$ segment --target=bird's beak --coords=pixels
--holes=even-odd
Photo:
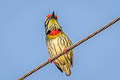
[[[53,12],[51,18],[55,18],[55,15],[53,10]]]

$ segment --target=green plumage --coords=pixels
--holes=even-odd
[[[53,15],[53,19],[51,16],[49,19],[45,19],[50,21],[45,21],[48,23],[45,23],[46,27],[45,25],[46,29],[46,43],[50,57],[52,58],[60,53],[65,49],[71,46],[72,44],[71,40],[67,37],[67,35],[63,32],[56,19],[54,19],[54,15],[53,13],[52,17]],[[73,60],[73,50],[70,50],[70,51],[56,59],[55,61],[57,62],[57,64],[55,63],[55,64],[57,67],[61,72],[65,72],[68,77],[71,73],[70,68],[72,66]],[[55,35],[49,35],[50,31],[55,30],[58,29],[60,30],[59,34]],[[51,25],[53,26],[48,26]]]
[[[47,36],[46,35],[47,40],[46,40],[48,51],[50,55],[51,58],[62,52],[64,49],[70,47],[72,44],[70,40],[65,34],[65,33],[62,32],[61,35],[58,36],[54,38],[50,38]],[[57,59],[56,58],[56,62],[59,63],[55,65],[59,68],[57,69],[61,69],[59,70],[62,71],[66,72],[66,75],[70,75],[71,71],[70,73],[70,68],[72,65],[72,61],[73,53],[72,55],[73,51],[72,50],[67,53],[61,56]]]

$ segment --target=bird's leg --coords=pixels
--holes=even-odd
[[[59,63],[55,60],[54,59],[53,63],[57,64]]]
[[[49,63],[53,63],[52,62],[56,64],[58,64],[58,62],[56,60],[52,61],[50,60],[52,60],[49,56],[48,61]]]
[[[48,61],[50,63],[52,63],[51,58],[49,56]]]
[[[66,53],[66,49],[65,47],[63,51],[64,53],[65,55]]]
[[[68,53],[66,53],[66,49],[65,47],[63,51],[66,57],[67,55],[68,57]]]

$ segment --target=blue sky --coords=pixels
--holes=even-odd
[[[118,0],[58,0],[5,0],[1,0],[0,3],[0,79],[3,80],[15,80],[38,65],[42,63],[48,59],[49,55],[46,47],[44,23],[45,19],[45,16],[49,14],[54,10],[56,14],[58,17],[58,21],[59,23],[62,27],[64,32],[69,36],[73,43],[80,40],[92,32],[96,31],[99,28],[120,15],[120,9],[119,11],[120,5],[119,6],[120,1]],[[120,25],[120,21],[119,21],[106,30],[87,41],[76,48],[74,50],[74,61],[73,68],[71,68],[71,72],[72,72],[71,76],[67,77],[56,68],[54,64],[49,64],[25,79],[26,80],[120,80]]]

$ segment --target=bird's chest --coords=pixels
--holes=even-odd
[[[58,36],[52,39],[50,39],[47,41],[47,45],[50,46],[50,45],[55,48],[57,48],[61,43],[60,36]]]
[[[63,51],[64,47],[63,42],[61,39],[61,36],[60,36],[56,37],[57,38],[47,40],[47,44],[48,50],[50,54],[56,55]]]

